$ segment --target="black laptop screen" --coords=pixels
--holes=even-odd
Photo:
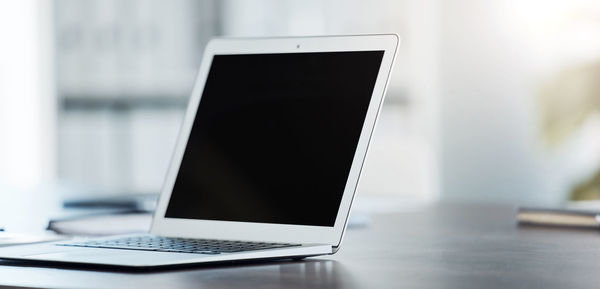
[[[226,55],[214,56],[197,112],[166,212],[166,218],[175,218],[327,226],[334,225],[361,131],[383,56],[383,51]]]

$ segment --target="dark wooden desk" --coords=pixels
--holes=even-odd
[[[600,233],[594,231],[533,228],[519,228],[514,225],[514,209],[507,206],[439,204],[414,212],[376,215],[372,217],[370,226],[348,230],[341,250],[337,255],[313,258],[298,262],[284,262],[229,266],[216,266],[151,273],[135,273],[66,269],[31,267],[6,265],[0,266],[0,284],[27,287],[78,288],[445,288],[568,288],[597,287],[600,282]]]

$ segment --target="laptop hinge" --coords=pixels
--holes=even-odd
[[[332,254],[336,253],[339,249],[339,246],[332,246]]]

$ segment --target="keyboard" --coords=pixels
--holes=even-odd
[[[94,240],[74,241],[55,244],[59,246],[84,247],[98,248],[121,249],[169,252],[183,253],[206,254],[213,255],[218,254],[271,249],[299,246],[299,244],[283,243],[274,243],[222,240],[200,239],[176,238],[142,235],[144,236],[137,236],[123,237],[111,239]]]

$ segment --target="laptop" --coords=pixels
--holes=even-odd
[[[62,241],[0,248],[0,258],[5,259],[132,267],[141,268],[264,259],[297,259],[334,253],[339,250],[362,168],[388,83],[399,41],[397,34],[379,35],[239,39],[213,39],[207,45],[154,216],[149,233]]]

